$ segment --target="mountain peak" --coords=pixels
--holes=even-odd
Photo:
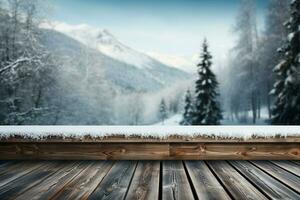
[[[105,29],[103,30],[98,33],[97,39],[99,43],[100,42],[104,44],[109,44],[116,43],[117,41],[116,37],[110,33],[107,29]]]
[[[161,63],[161,62],[151,56],[133,49],[119,41],[117,37],[116,37],[107,29],[102,29],[96,28],[86,24],[72,25],[62,22],[55,22],[53,27],[49,25],[43,28],[53,29],[57,31],[61,32],[67,35],[89,47],[93,48],[110,57],[114,59],[141,69],[150,69],[156,66],[158,62]],[[174,66],[165,64],[165,65],[170,66]]]

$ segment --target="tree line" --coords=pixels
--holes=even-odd
[[[236,45],[230,54],[230,61],[226,70],[221,73],[226,74],[224,82],[220,89],[222,96],[222,104],[226,109],[230,116],[241,122],[251,109],[252,123],[255,124],[260,119],[262,105],[268,108],[270,123],[277,125],[300,125],[300,119],[300,34],[300,0],[285,1],[279,0],[270,0],[269,4],[265,30],[263,35],[259,36],[256,20],[255,2],[251,0],[242,0],[238,16],[236,21],[235,32],[238,38]],[[204,42],[202,52],[200,64],[198,66],[198,79],[195,85],[195,92],[187,91],[183,116],[182,125],[219,125],[223,115],[217,102],[218,98],[216,75],[211,71],[211,56],[208,52],[206,42]]]

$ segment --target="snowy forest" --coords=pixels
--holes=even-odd
[[[231,27],[231,34],[236,38],[230,49],[226,53],[226,60],[218,63],[218,68],[215,67],[215,53],[211,47],[213,40],[210,36],[200,37],[194,43],[199,43],[197,55],[193,70],[186,70],[162,61],[157,57],[131,47],[122,41],[108,30],[91,29],[89,25],[84,24],[73,26],[53,20],[51,14],[53,9],[52,1],[36,0],[0,0],[0,125],[184,125],[300,125],[300,0],[264,0],[267,5],[263,14],[264,26],[258,26],[257,2],[253,0],[239,0],[237,14]]]

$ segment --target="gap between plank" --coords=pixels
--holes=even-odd
[[[290,161],[292,162],[300,166],[300,161]]]
[[[271,174],[269,173],[265,170],[251,161],[250,162],[250,163],[260,170],[264,172],[266,174],[273,178],[277,181],[285,186],[298,194],[300,194],[300,193],[293,188],[291,187],[290,186],[279,179],[275,177]]]
[[[115,161],[110,161],[112,162],[109,169],[105,175],[104,175],[102,179],[97,185],[92,192],[91,192],[89,196],[93,194],[98,187],[109,173],[110,172],[112,168],[116,163]],[[87,199],[89,198],[88,196]]]
[[[208,161],[203,161],[207,167],[208,167],[210,171],[214,176],[220,184],[224,189],[225,191],[231,199],[234,199],[233,195],[232,195],[225,185],[214,171],[207,162]],[[213,162],[218,162],[216,161],[215,161]]]
[[[274,162],[270,161],[273,165],[275,165],[280,168],[287,172],[300,178],[300,174],[297,174],[290,171],[289,170],[282,167]],[[291,161],[286,161],[289,162]],[[294,163],[293,161],[292,163]],[[300,167],[300,166],[299,165],[299,167]]]
[[[193,194],[195,200],[199,200],[199,199],[194,186],[191,178],[186,166],[185,161],[182,161],[183,166],[187,177],[188,181],[190,185],[191,190]]]
[[[139,162],[136,162],[135,167],[130,180],[127,188],[124,196],[123,200],[125,200],[128,194],[128,192],[132,182],[134,176],[138,165],[141,161],[137,161]],[[133,161],[132,161],[130,162],[135,162]]]
[[[64,167],[64,163],[60,163],[65,161],[63,161],[58,161],[61,166],[55,171],[51,173],[45,177],[41,178],[41,180],[39,182],[28,188],[16,196],[18,197],[25,193],[26,192],[42,182],[56,173],[60,170],[64,168],[65,166]],[[36,168],[38,169],[41,167]]]
[[[84,168],[82,169],[76,173],[76,175],[64,184],[64,186],[62,187],[55,193],[49,198],[50,200],[58,194],[61,193],[61,192],[65,187],[67,185],[83,172],[83,171],[92,165],[91,163],[90,166],[89,164],[86,168],[82,167]],[[83,161],[79,162],[78,168],[81,164],[84,164],[84,161]]]
[[[162,199],[163,187],[162,189],[163,185],[163,166],[162,161],[160,161],[160,165],[159,180],[159,200],[163,200]]]
[[[255,188],[259,191],[267,198],[271,200],[273,199],[269,196],[267,194],[264,190],[257,186],[256,185],[249,177],[242,173],[242,171],[241,171],[236,167],[228,161],[225,162],[229,163],[229,165],[233,168],[242,176]],[[245,161],[243,162],[247,162],[249,161]],[[239,161],[242,162],[244,161]]]

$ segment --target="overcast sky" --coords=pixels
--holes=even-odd
[[[122,42],[135,49],[146,52],[184,57],[191,60],[200,50],[200,46],[204,36],[208,39],[213,55],[219,59],[225,56],[228,51],[232,46],[234,41],[232,34],[232,28],[239,6],[240,0],[52,0],[54,7],[54,11],[51,16],[52,20],[65,22],[72,25],[83,24],[87,24],[98,28],[107,29],[113,34]],[[259,28],[263,26],[263,18],[268,0],[256,0],[257,4]]]

